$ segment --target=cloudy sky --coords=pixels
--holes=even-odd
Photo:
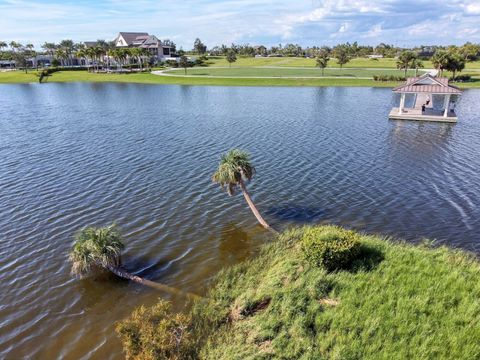
[[[164,0],[160,1],[142,0],[73,1],[47,0],[43,1],[21,0],[0,0],[0,40],[7,41],[31,42],[37,46],[46,41],[55,42],[65,38],[81,41],[101,39],[112,40],[119,31],[145,31],[156,35],[162,39],[169,38],[185,49],[191,49],[194,38],[199,37],[210,47],[218,44],[243,43],[272,45],[280,43],[294,42],[303,45],[330,45],[347,41],[373,45],[383,42],[404,46],[419,44],[460,44],[467,41],[480,42],[480,0],[278,0]]]

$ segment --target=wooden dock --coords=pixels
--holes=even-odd
[[[392,109],[389,115],[389,119],[394,120],[404,120],[425,121],[429,121],[451,123],[456,123],[458,120],[456,113],[451,111],[448,112],[447,117],[444,117],[444,110],[435,110],[429,106],[423,113],[421,107],[420,109],[414,108],[404,108],[401,114],[399,114],[399,108],[392,108]]]

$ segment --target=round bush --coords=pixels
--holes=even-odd
[[[360,248],[359,235],[353,231],[347,230],[332,226],[326,227],[315,227],[305,229],[302,241],[302,249],[306,258],[312,265],[321,266],[330,271],[347,267],[351,262],[359,253]]]

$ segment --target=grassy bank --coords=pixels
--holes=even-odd
[[[107,82],[130,83],[158,84],[199,85],[238,86],[368,86],[391,87],[398,83],[392,82],[375,82],[370,79],[352,79],[348,78],[328,79],[311,79],[305,78],[293,79],[271,78],[216,78],[159,76],[148,73],[130,74],[101,74],[91,73],[84,71],[65,71],[61,72],[57,72],[50,76],[47,82]],[[33,72],[26,74],[23,72],[15,71],[13,72],[4,72],[0,73],[0,83],[38,83],[38,78]]]
[[[208,301],[198,303],[184,320],[186,345],[181,356],[208,359],[454,359],[471,359],[480,357],[480,281],[480,263],[469,254],[445,248],[433,248],[396,243],[374,236],[360,236],[361,251],[346,269],[329,272],[306,261],[300,245],[304,229],[295,229],[285,233],[264,249],[258,257],[222,272],[211,290]],[[141,325],[128,323],[122,328],[124,344],[135,345],[136,352],[145,350],[144,344],[151,348],[157,338],[166,335],[156,332],[143,333],[146,317],[142,316]]]
[[[194,85],[237,86],[305,86],[320,87],[324,86],[371,87],[393,87],[399,84],[398,82],[381,82],[363,78],[344,78],[340,76],[335,78],[311,78],[305,77],[301,78],[261,77],[254,78],[250,77],[212,78],[199,75],[184,77],[182,70],[172,70],[180,76],[160,76],[149,73],[115,74],[95,73],[84,71],[62,71],[56,72],[49,77],[47,82],[105,82],[128,83],[159,84]],[[35,71],[30,71],[26,74],[22,71],[11,71],[7,72],[0,72],[0,84],[17,83],[38,83],[38,77]],[[212,71],[221,70],[228,74],[232,74],[228,70],[243,71],[232,69],[193,68],[188,70],[188,74],[206,74]],[[247,72],[254,72],[260,76],[266,76],[267,72],[281,72],[282,70],[261,69],[249,68]],[[456,84],[462,88],[471,88],[480,87],[480,76],[472,82]],[[342,70],[330,70],[337,72],[342,72],[342,76],[348,76],[353,71],[358,77],[363,72],[346,68]],[[313,75],[321,74],[319,69],[306,69]],[[294,76],[300,76],[297,71],[303,71],[297,69]],[[371,70],[363,70],[364,75]],[[292,71],[285,68],[287,72]]]

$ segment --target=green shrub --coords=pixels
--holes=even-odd
[[[165,64],[168,66],[176,68],[178,67],[178,62],[175,60],[167,60],[166,59]]]
[[[407,79],[403,76],[387,75],[373,75],[373,80],[376,81],[404,81]]]
[[[141,306],[135,310],[129,318],[116,324],[116,332],[120,336],[127,359],[143,360],[166,359],[191,359],[194,349],[194,343],[192,339],[191,328],[191,317],[188,315],[171,313],[171,304],[159,298],[159,302],[151,308]]]
[[[353,231],[347,230],[332,226],[326,227],[314,227],[305,229],[302,241],[302,248],[305,258],[312,264],[316,266],[321,266],[330,271],[347,267],[355,258],[359,254],[360,248],[359,235]]]
[[[469,75],[457,75],[455,78],[451,77],[448,79],[451,81],[462,82],[466,82],[471,81],[471,76]]]

